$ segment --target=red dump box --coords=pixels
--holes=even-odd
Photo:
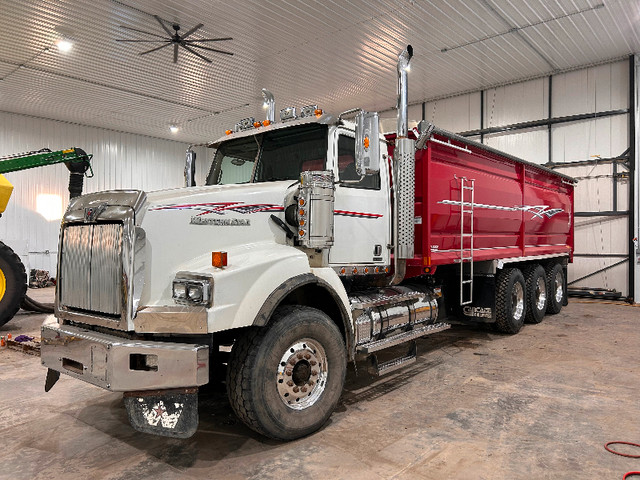
[[[574,179],[539,165],[533,164],[437,128],[425,148],[416,152],[415,218],[415,258],[408,262],[407,276],[425,274],[425,268],[456,263],[462,257],[472,256],[472,262],[500,259],[528,259],[532,257],[543,258],[554,255],[565,255],[572,261],[573,243],[573,211]]]

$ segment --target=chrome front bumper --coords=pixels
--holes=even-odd
[[[44,366],[111,391],[129,391],[152,390],[198,386],[209,383],[209,346],[168,342],[136,341],[96,332],[87,329],[58,324],[55,316],[49,315],[41,327],[41,359]]]

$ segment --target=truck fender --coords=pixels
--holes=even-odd
[[[287,296],[296,290],[310,284],[316,285],[328,293],[338,308],[340,314],[340,318],[332,318],[344,332],[347,351],[350,355],[353,343],[353,330],[351,327],[351,316],[347,307],[348,307],[346,292],[337,292],[335,288],[329,283],[323,279],[311,273],[306,273],[290,278],[277,287],[268,297],[260,309],[254,321],[254,326],[266,326],[276,309]],[[339,282],[340,287],[344,290],[341,283]]]

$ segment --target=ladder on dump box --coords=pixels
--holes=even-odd
[[[455,176],[460,186],[460,250],[459,254],[460,272],[460,305],[467,305],[472,303],[473,299],[473,280],[474,230],[474,188],[475,180]]]

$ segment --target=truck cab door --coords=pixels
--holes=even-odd
[[[333,168],[337,181],[335,195],[334,218],[334,245],[330,248],[329,263],[335,267],[354,265],[389,265],[390,254],[387,246],[390,244],[391,214],[387,161],[381,161],[381,171],[374,175],[364,177],[360,182],[355,167],[355,140],[353,132],[338,130],[334,132],[332,155],[334,161]],[[386,151],[386,145],[381,145],[380,152]]]

